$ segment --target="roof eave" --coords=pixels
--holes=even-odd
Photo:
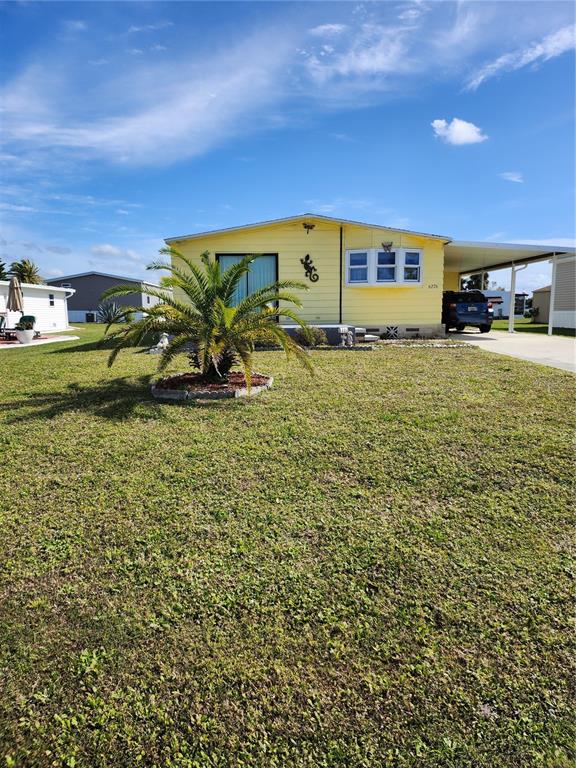
[[[205,231],[181,236],[165,238],[164,242],[168,245],[175,243],[235,232],[245,230],[263,228],[272,225],[299,221],[305,219],[315,219],[342,225],[356,226],[374,228],[390,231],[396,231],[411,235],[418,237],[441,240],[445,244],[453,240],[446,236],[420,232],[387,226],[378,224],[374,224],[341,218],[325,216],[320,214],[308,213],[304,213],[296,216],[286,217],[258,222],[250,224]]]

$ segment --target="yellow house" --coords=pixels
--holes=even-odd
[[[515,246],[487,243],[454,243],[449,237],[399,229],[313,214],[302,215],[166,239],[166,243],[190,258],[199,260],[202,253],[209,250],[225,268],[246,254],[258,254],[242,292],[250,291],[275,280],[295,280],[305,282],[310,289],[300,295],[303,305],[300,315],[312,326],[348,325],[365,328],[368,333],[386,333],[392,336],[430,336],[443,334],[444,328],[441,321],[442,291],[458,289],[460,275],[483,270],[506,259],[543,260],[542,247],[536,252],[533,246]]]

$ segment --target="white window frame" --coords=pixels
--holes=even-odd
[[[415,285],[421,284],[422,280],[422,249],[413,248],[415,249],[407,248],[403,250],[403,259],[402,280],[404,284]],[[418,280],[407,280],[405,276],[405,270],[408,268],[418,268]],[[418,254],[419,260],[417,265],[406,264],[406,254]]]
[[[346,266],[345,285],[352,287],[377,287],[422,286],[423,282],[424,258],[424,250],[420,248],[392,248],[391,252],[395,253],[395,280],[377,280],[378,254],[384,252],[382,248],[355,248],[346,250]],[[364,281],[350,281],[350,256],[359,253],[367,253],[367,273],[368,279]],[[405,279],[405,267],[417,267],[419,271],[419,277],[418,281]],[[405,263],[407,253],[417,253],[419,257],[419,265],[409,265]],[[383,267],[388,265],[379,265]]]
[[[373,272],[374,284],[381,285],[393,285],[398,283],[399,265],[399,261],[401,261],[399,249],[392,249],[388,252],[378,248],[374,250],[373,258],[374,262],[374,270]],[[379,268],[392,267],[394,270],[394,280],[378,280],[378,267]],[[393,253],[395,257],[394,264],[384,265],[378,265],[378,256],[382,253]]]
[[[371,249],[351,249],[346,252],[346,283],[353,286],[360,286],[369,285],[371,280]],[[367,276],[366,280],[358,281],[360,280],[351,280],[350,275],[351,269],[363,269],[366,268]],[[366,254],[366,265],[351,265],[351,256],[359,254]]]

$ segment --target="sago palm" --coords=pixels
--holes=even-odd
[[[170,246],[159,252],[170,257],[171,261],[158,261],[149,265],[148,269],[165,270],[171,273],[161,279],[161,289],[142,284],[141,292],[157,299],[161,302],[146,309],[146,315],[109,335],[117,342],[109,357],[109,366],[122,348],[138,345],[152,333],[167,332],[171,339],[160,360],[160,368],[164,369],[179,352],[188,352],[192,363],[206,379],[225,380],[233,364],[238,360],[243,369],[247,385],[250,388],[253,354],[256,343],[275,343],[281,346],[288,355],[293,355],[312,373],[312,367],[308,354],[278,323],[279,318],[286,318],[306,329],[306,325],[291,307],[301,307],[301,301],[291,291],[295,289],[308,290],[306,285],[292,281],[276,281],[249,294],[235,306],[234,301],[239,283],[249,270],[256,255],[248,255],[224,271],[217,260],[210,258],[208,252],[202,253],[200,265]],[[102,294],[102,300],[132,294],[134,285],[113,287]],[[137,308],[132,307],[125,311],[136,312]],[[162,289],[172,289],[172,293]]]

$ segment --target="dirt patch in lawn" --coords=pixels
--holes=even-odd
[[[157,389],[168,390],[203,391],[235,391],[240,389],[244,389],[247,385],[246,379],[244,374],[240,372],[231,372],[227,380],[222,382],[208,380],[200,374],[186,373],[170,376],[158,381],[155,386]],[[260,374],[253,373],[251,379],[251,383],[252,387],[266,386],[270,382],[270,377]]]

